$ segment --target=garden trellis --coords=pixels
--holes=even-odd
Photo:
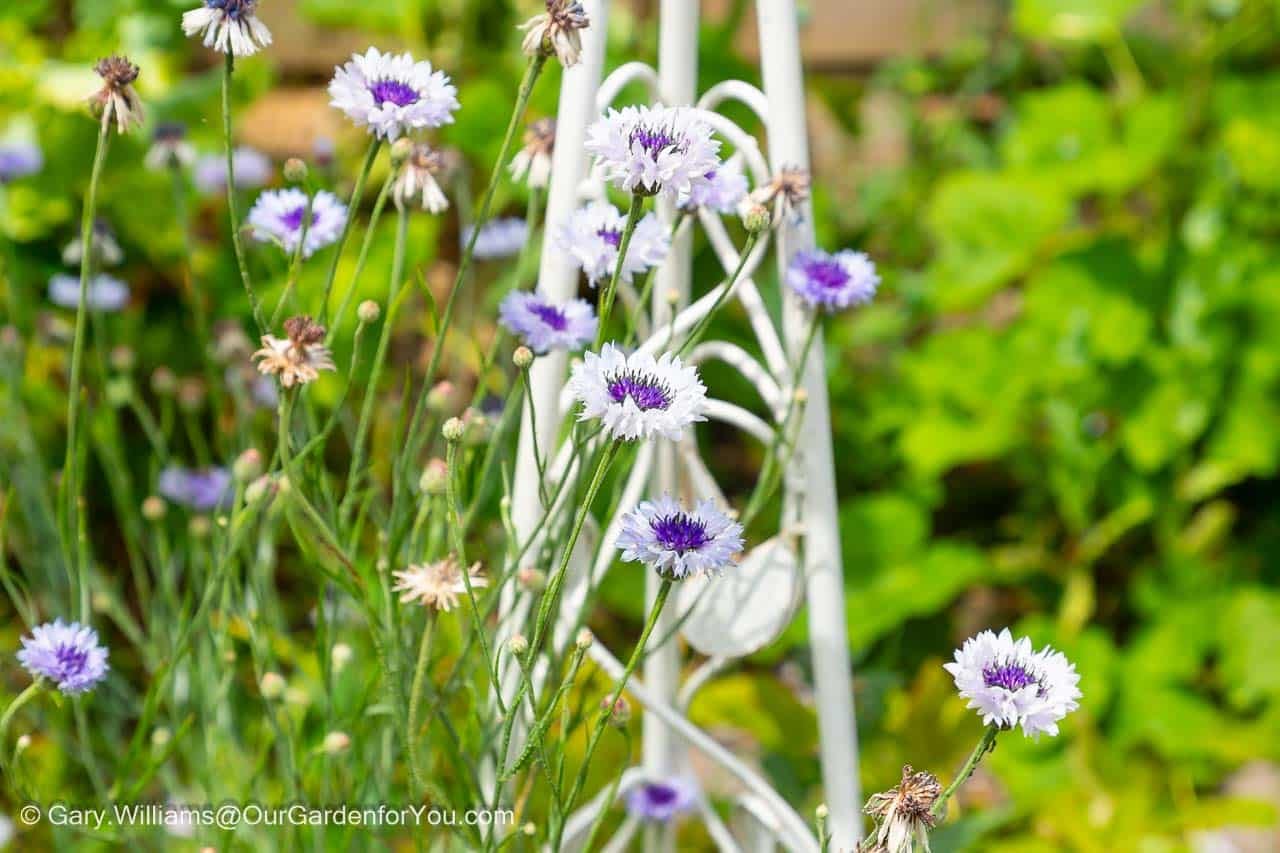
[[[759,346],[758,354],[721,340],[700,342],[689,354],[693,364],[717,359],[743,372],[773,417],[768,421],[728,401],[710,399],[707,415],[739,429],[768,447],[785,424],[790,402],[800,390],[804,400],[797,447],[784,478],[779,534],[745,556],[739,577],[717,579],[717,605],[698,596],[698,584],[684,585],[679,607],[666,609],[654,635],[660,638],[678,630],[707,658],[682,681],[683,661],[678,642],[664,642],[647,655],[641,677],[631,679],[628,689],[645,707],[643,764],[625,773],[619,790],[649,778],[666,778],[685,770],[687,747],[695,748],[735,776],[746,792],[737,801],[747,816],[738,841],[705,802],[700,813],[721,849],[767,849],[775,840],[791,851],[818,848],[807,823],[757,773],[688,721],[685,712],[695,692],[725,667],[781,631],[794,609],[781,609],[781,617],[754,619],[764,603],[777,613],[778,594],[806,601],[829,826],[834,849],[850,849],[859,836],[857,749],[826,384],[820,335],[806,348],[809,320],[793,293],[786,296],[780,327],[767,311],[752,277],[765,261],[771,240],[759,240],[744,259],[714,211],[680,221],[668,258],[657,273],[644,348],[658,352],[672,335],[688,332],[717,302],[715,289],[690,304],[693,228],[701,226],[728,278],[743,263],[730,295],[746,311]],[[758,187],[784,167],[809,168],[797,12],[793,0],[758,0],[763,89],[739,80],[721,81],[700,95],[696,92],[699,4],[688,0],[661,0],[658,68],[631,61],[604,75],[609,0],[584,0],[592,25],[583,35],[582,62],[564,74],[546,219],[548,235],[563,224],[583,200],[604,195],[603,183],[591,174],[583,146],[588,126],[631,84],[642,83],[650,102],[692,106],[731,148]],[[522,537],[533,530],[541,511],[536,447],[551,447],[572,401],[565,389],[567,355],[551,352],[531,368],[531,403],[541,417],[523,420],[512,501],[512,521]],[[691,434],[678,443],[645,444],[627,478],[624,502],[665,493],[704,498],[718,495]],[[612,562],[616,524],[597,535],[599,559],[583,558],[567,592],[553,641],[561,648],[571,641],[578,607]],[[576,294],[578,271],[561,252],[543,252],[537,287],[549,298],[562,301]],[[777,262],[783,274],[791,255],[814,244],[807,202],[774,231]],[[767,146],[717,111],[730,101],[745,105],[764,127]],[[564,840],[581,842],[604,799],[589,803],[569,820]],[[598,640],[588,653],[611,677],[620,677],[623,664]],[[506,587],[501,608],[505,615],[526,613],[534,596]],[[737,637],[719,612],[724,606],[733,610],[742,632]],[[671,204],[663,202],[658,211],[666,228],[677,219]],[[615,843],[623,843],[639,826],[629,817]],[[708,641],[722,627],[729,631],[723,650]],[[646,599],[654,600],[660,579],[649,572]],[[641,295],[623,288],[623,301],[632,307]],[[565,473],[553,461],[548,477]]]

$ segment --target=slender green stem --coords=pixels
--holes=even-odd
[[[965,763],[952,781],[937,799],[931,809],[931,814],[937,817],[945,814],[947,802],[960,786],[971,777],[983,757],[989,752],[993,751],[1000,728],[993,726],[988,726],[979,742],[967,759]]]
[[[270,328],[275,329],[281,314],[289,302],[299,274],[309,229],[313,217],[314,193],[308,194],[298,238],[291,260],[285,286],[270,320]]]
[[[355,218],[356,209],[363,194],[365,185],[380,148],[381,138],[375,137],[371,142],[360,172],[359,172],[348,203],[348,214],[335,249],[325,284],[320,314],[322,326],[327,322],[331,293],[343,252]],[[369,229],[373,229],[371,220]]]
[[[231,85],[234,68],[234,56],[229,51],[225,57],[221,103],[226,163],[226,190],[232,242],[241,279],[248,298],[255,322],[261,331],[266,332],[260,303],[253,287],[244,250],[241,233],[241,223],[238,211],[237,190],[235,181],[230,96]]]
[[[16,712],[34,697],[42,688],[41,682],[36,680],[20,693],[9,705],[0,718],[0,756],[4,753],[3,742],[9,726]]]
[[[435,620],[428,608],[426,623],[422,632],[409,703],[406,736],[406,745],[409,756],[410,771],[415,785],[420,791],[425,789],[424,777],[421,768],[417,746],[420,701],[429,661],[431,641]]]
[[[522,122],[535,84],[548,58],[540,53],[531,59],[524,75],[498,157],[480,206],[472,223],[471,235],[461,255],[455,279],[446,302],[426,372],[426,378],[409,429],[409,457],[420,447],[423,438],[419,433],[421,419],[425,412],[427,397],[444,351],[458,295],[467,279],[480,232],[490,216],[492,204],[498,184],[506,170],[506,166],[517,131]]]
[[[614,270],[607,288],[600,295],[598,318],[598,330],[593,350],[598,351],[604,342],[607,331],[607,323],[612,307],[633,234],[643,214],[646,197],[640,194],[632,194],[628,216],[620,240]]]
[[[698,342],[709,326],[715,314],[728,298],[736,285],[747,263],[752,250],[757,242],[759,236],[753,233],[749,235],[741,251],[739,262],[731,277],[726,281],[709,310],[696,324],[677,351],[677,355],[683,356]]]
[[[351,279],[327,332],[326,345],[331,344],[337,330],[341,326],[350,302],[356,292],[361,274],[366,263],[369,251],[376,233],[376,228],[397,174],[393,170],[384,181],[376,200],[369,220]]]
[[[81,248],[79,293],[70,369],[67,423],[67,438],[61,484],[59,511],[62,515],[62,530],[64,548],[69,560],[74,560],[74,526],[72,519],[76,511],[79,489],[76,465],[76,458],[79,435],[79,416],[84,349],[88,310],[88,292],[91,262],[94,253],[93,226],[96,211],[97,191],[109,144],[110,114],[105,110],[100,123],[94,158],[81,219]]]
[[[598,811],[581,849],[587,851],[594,850],[594,840],[600,829],[608,812],[608,808],[602,808]],[[626,770],[628,762],[624,761],[619,763],[618,771],[612,782],[607,796],[608,802],[612,802],[616,796],[622,777]],[[623,754],[629,757],[631,753],[631,738],[630,733],[625,727],[618,730],[624,742],[624,749]]]
[[[614,708],[628,681],[642,659],[647,642],[665,605],[674,582],[668,578],[664,578],[659,588],[641,636],[613,692],[604,706],[589,740],[582,764],[565,803],[565,813],[571,813],[579,793],[585,783],[591,760],[600,740],[609,724]],[[559,827],[552,841],[551,850],[559,850]],[[601,806],[606,811],[609,806],[608,801]]]

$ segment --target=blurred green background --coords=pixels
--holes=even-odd
[[[824,247],[868,250],[886,279],[874,305],[830,324],[828,344],[848,605],[867,791],[894,785],[904,762],[948,776],[980,734],[940,665],[965,635],[1004,624],[1064,650],[1080,668],[1085,701],[1058,738],[1035,743],[1008,736],[961,797],[962,819],[937,832],[935,851],[1267,851],[1280,849],[1280,313],[1280,3],[1275,0],[1031,0],[964,4],[808,2],[811,124],[819,237]],[[69,315],[52,315],[43,290],[75,228],[96,130],[81,108],[98,56],[123,50],[144,68],[138,86],[153,119],[185,121],[198,149],[218,150],[216,58],[182,37],[176,18],[191,3],[155,0],[26,0],[0,9],[0,138],[37,138],[47,160],[41,174],[0,188],[6,322],[55,339]],[[241,139],[275,156],[310,155],[317,138],[336,143],[338,183],[350,182],[364,139],[344,128],[322,93],[334,63],[367,44],[409,47],[454,75],[464,109],[442,138],[465,152],[479,185],[492,162],[522,65],[513,28],[536,4],[503,0],[263,0],[277,46],[237,68]],[[100,204],[128,256],[122,271],[146,309],[119,319],[144,365],[198,373],[181,296],[184,248],[167,177],[144,169],[141,135],[114,143]],[[691,715],[765,770],[788,800],[810,809],[821,800],[802,617],[781,640],[701,693]],[[756,81],[749,2],[718,2],[709,11],[700,45],[703,84],[734,76]],[[246,308],[223,240],[223,211],[214,197],[191,210],[202,244],[189,258],[223,319]],[[655,2],[618,3],[611,22],[610,64],[656,55]],[[410,260],[443,282],[456,252],[456,211],[436,222],[416,218]],[[731,496],[745,492],[760,464],[760,448],[714,432],[716,473]],[[62,368],[50,355],[45,399],[29,400],[30,432],[56,468]],[[606,595],[624,636],[639,618],[636,591],[621,577]],[[751,399],[741,380],[711,371],[707,382],[725,397]],[[554,79],[538,87],[533,115],[554,113]],[[391,252],[388,222],[370,261],[380,269]],[[525,203],[508,184],[499,206],[521,214]],[[730,315],[722,326],[747,341],[746,319]],[[702,249],[698,269],[714,279],[714,260]],[[692,826],[682,842],[695,849],[706,839]],[[878,38],[877,15],[898,23]],[[24,449],[7,427],[5,450]],[[365,276],[374,297],[382,277]]]

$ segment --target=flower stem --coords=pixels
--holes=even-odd
[[[709,326],[715,314],[728,298],[742,274],[750,255],[758,239],[758,235],[753,233],[748,236],[741,252],[739,262],[731,277],[726,281],[709,310],[695,326],[677,351],[677,355],[683,356],[698,342]]]
[[[645,196],[637,193],[632,195],[628,216],[620,240],[614,270],[606,290],[601,293],[598,315],[598,329],[593,349],[598,351],[604,342],[607,331],[607,321],[611,311],[629,247],[633,234],[644,211]]]
[[[362,197],[367,180],[381,145],[381,140],[376,136],[370,145],[360,172],[358,174],[348,202],[346,219],[340,236],[336,245],[324,289],[320,315],[320,325],[325,325],[328,317],[330,297],[343,252],[355,218],[356,207]],[[373,224],[371,220],[370,230]]]
[[[225,57],[221,103],[226,163],[226,191],[231,230],[231,236],[240,276],[248,298],[255,322],[261,331],[266,332],[260,303],[254,290],[248,268],[240,231],[241,227],[237,204],[234,166],[230,93],[232,77],[234,69],[234,55],[229,51]]]
[[[396,176],[394,170],[386,178],[375,202],[350,282],[328,329],[326,337],[326,345],[331,345],[337,329],[341,326],[350,302],[357,288],[360,277],[365,265],[371,245],[376,234],[376,228]]]
[[[308,193],[307,199],[298,237],[298,241],[291,258],[285,286],[270,320],[270,328],[274,329],[279,321],[281,313],[289,302],[296,284],[299,275],[309,229],[313,217],[314,193]]]
[[[432,636],[435,620],[428,608],[426,624],[423,628],[411,691],[408,713],[406,736],[406,748],[409,754],[410,770],[415,786],[421,790],[425,788],[424,779],[420,765],[417,744],[418,715],[422,691],[426,673]]]
[[[989,752],[994,751],[996,739],[1000,731],[998,727],[988,726],[984,732],[982,737],[956,776],[938,798],[931,809],[931,814],[935,816],[942,816],[945,812],[947,802],[960,786],[971,777],[983,757]]]
[[[2,744],[12,719],[16,712],[34,697],[42,688],[41,680],[35,680],[9,704],[0,719],[0,744]],[[0,748],[0,756],[4,749]]]
[[[627,683],[643,656],[646,645],[664,607],[674,582],[671,578],[664,578],[659,588],[642,633],[620,679],[598,719],[587,746],[586,752],[573,786],[570,790],[565,806],[565,813],[571,813],[579,793],[585,782],[593,754],[611,719],[615,706]],[[559,827],[557,827],[557,837],[552,839],[551,849],[555,850],[559,848]],[[607,810],[610,802],[605,802],[602,806],[602,810]]]
[[[63,517],[64,546],[69,560],[74,560],[75,549],[73,545],[75,525],[71,522],[77,507],[79,491],[76,467],[76,450],[79,438],[79,415],[85,334],[87,321],[90,268],[94,249],[93,238],[93,226],[96,210],[97,190],[109,143],[109,112],[103,111],[81,222],[80,284],[70,369],[67,426],[67,439],[61,483],[62,497],[59,504]]]

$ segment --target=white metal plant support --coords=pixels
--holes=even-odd
[[[643,765],[625,773],[619,790],[686,772],[690,747],[738,779],[742,789],[734,832],[706,805],[700,814],[722,850],[817,850],[809,818],[801,816],[754,770],[689,721],[685,713],[694,694],[734,660],[761,648],[785,628],[803,596],[807,601],[824,785],[833,850],[851,850],[858,840],[860,797],[851,671],[848,653],[831,437],[821,334],[801,375],[807,398],[798,447],[783,483],[783,512],[778,535],[750,551],[737,572],[715,580],[715,595],[701,596],[697,580],[682,583],[677,607],[668,608],[653,637],[663,637],[676,626],[690,647],[707,658],[681,681],[685,660],[678,642],[666,642],[647,656],[642,678],[631,678],[627,691],[644,705]],[[585,33],[581,64],[564,72],[545,232],[553,234],[585,199],[604,195],[603,185],[592,177],[583,147],[587,125],[611,105],[628,84],[644,84],[652,101],[697,108],[730,147],[754,185],[766,183],[782,166],[809,168],[797,15],[794,0],[757,0],[764,90],[741,81],[724,81],[697,97],[697,40],[700,11],[697,0],[662,0],[658,68],[630,62],[603,76],[609,0],[583,0],[592,25]],[[767,421],[729,402],[712,399],[707,414],[770,444],[797,389],[789,387],[809,326],[808,314],[794,300],[786,299],[780,332],[767,312],[753,279],[769,247],[765,239],[754,247],[732,296],[747,313],[758,342],[758,356],[727,342],[704,341],[689,353],[691,362],[719,360],[743,372],[773,417]],[[660,352],[672,334],[684,334],[712,307],[718,288],[689,305],[694,220],[685,218],[656,281],[650,322],[642,325],[642,348]],[[624,487],[623,505],[662,491],[694,498],[721,496],[691,437],[679,444],[651,439],[642,449]],[[560,648],[570,641],[576,610],[613,561],[616,528],[584,533],[553,640]],[[567,357],[553,352],[535,362],[531,377],[538,447],[552,448],[570,401],[565,390]],[[521,538],[532,532],[541,513],[533,425],[527,415],[522,425],[511,516]],[[575,296],[579,273],[562,252],[543,251],[538,288],[555,301]],[[780,272],[794,252],[813,245],[812,221],[807,206],[775,231]],[[719,215],[703,211],[697,219],[728,276],[742,259]],[[767,131],[768,160],[754,137],[715,111],[731,100],[749,107]],[[571,817],[565,832],[566,845],[580,844],[601,803],[592,801]],[[500,625],[520,624],[531,597],[505,587]],[[590,648],[593,659],[609,676],[620,677],[623,666],[599,641]],[[623,849],[640,827],[629,819],[605,849]],[[565,476],[570,456],[564,447],[552,455],[548,477]],[[671,850],[670,835],[647,837],[648,849]],[[658,215],[670,228],[676,212],[660,204]],[[653,600],[658,578],[650,572],[647,599]],[[623,289],[624,302],[633,306],[638,296]],[[504,684],[513,689],[517,674],[507,671]],[[674,319],[669,294],[677,295]]]

